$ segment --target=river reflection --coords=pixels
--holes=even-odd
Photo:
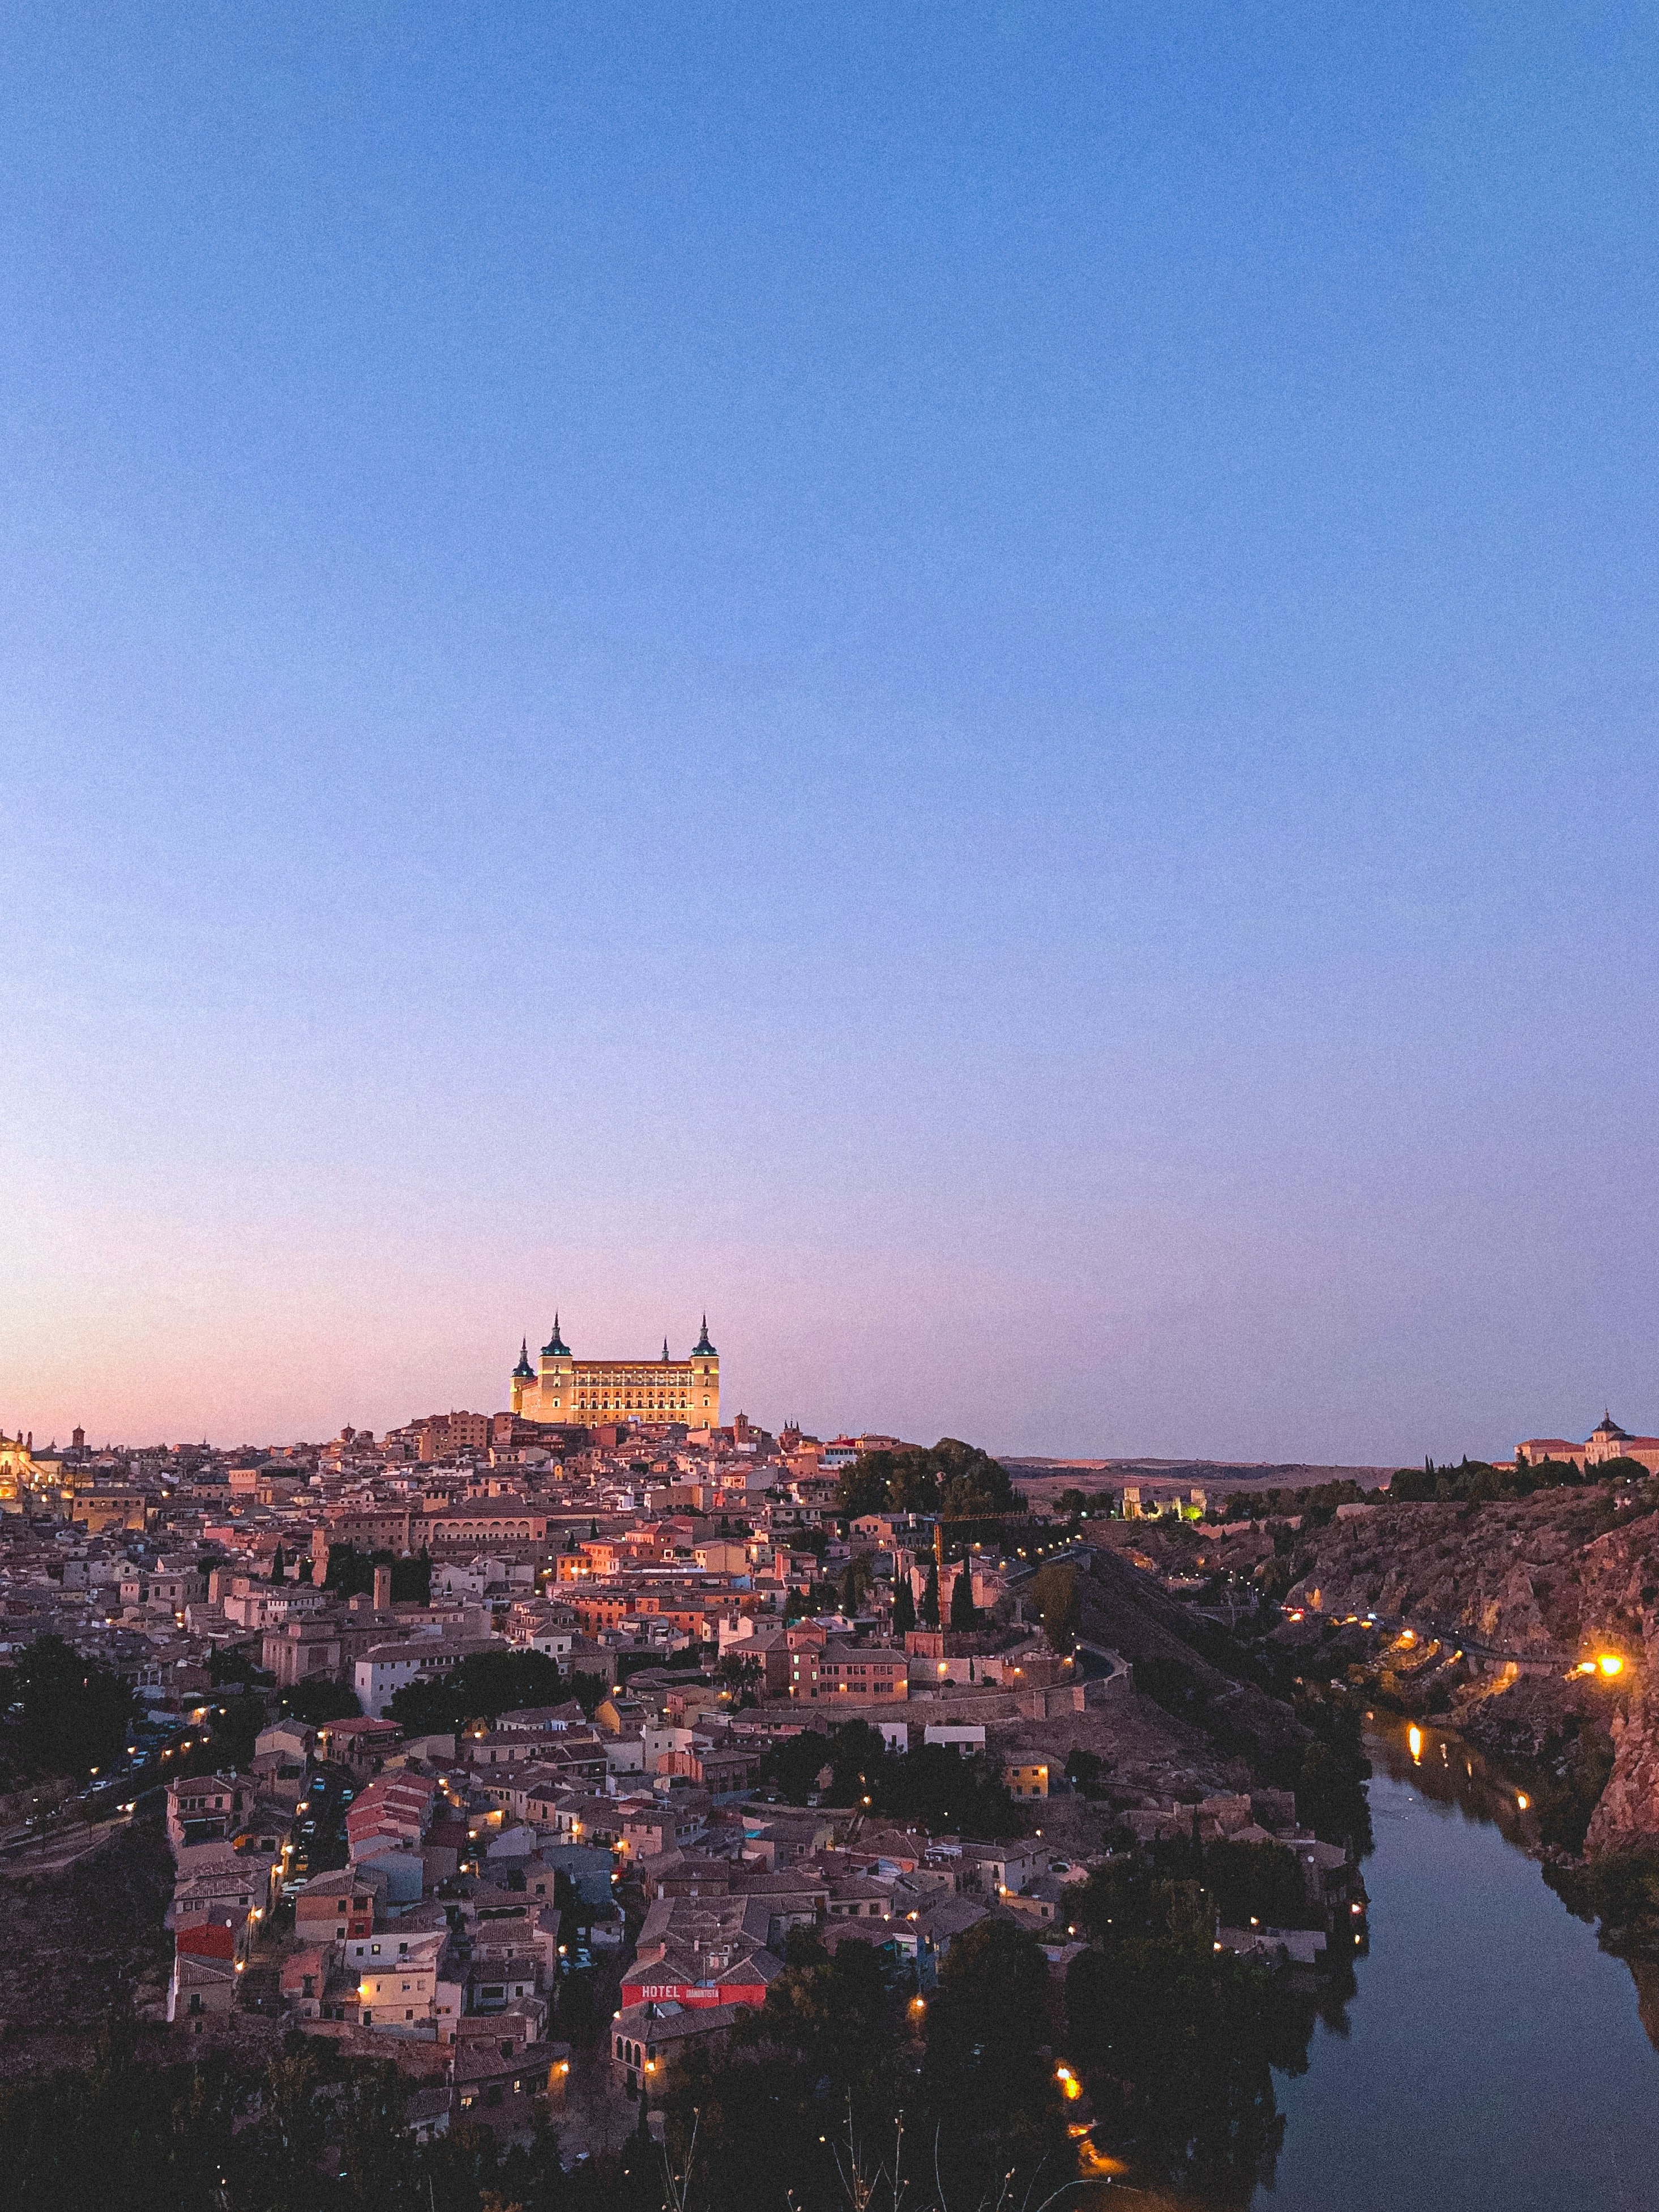
[[[1370,1954],[1357,1966],[1358,1989],[1340,2024],[1316,2030],[1306,2074],[1280,2085],[1287,2125],[1273,2186],[1257,2190],[1252,2212],[1397,2212],[1403,2207],[1485,2212],[1659,2212],[1659,2057],[1648,2039],[1631,1970],[1598,1949],[1593,1930],[1571,1917],[1525,1850],[1533,1838],[1523,1791],[1443,1731],[1382,1721],[1367,1745],[1376,1770],[1370,1790],[1376,1848],[1364,1869],[1371,1901]]]

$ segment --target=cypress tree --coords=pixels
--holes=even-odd
[[[915,1626],[916,1613],[911,1580],[908,1573],[902,1576],[896,1589],[892,1616],[892,1631],[895,1636],[902,1636]]]
[[[953,1631],[971,1631],[978,1626],[978,1614],[972,1598],[971,1568],[965,1560],[960,1566],[952,1587],[949,1625]]]
[[[921,1616],[923,1624],[929,1628],[937,1629],[940,1624],[939,1574],[936,1562],[930,1562],[922,1600]]]

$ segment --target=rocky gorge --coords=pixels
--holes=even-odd
[[[1290,1532],[1286,1633],[1316,1638],[1350,1616],[1378,1618],[1370,1666],[1380,1692],[1402,1711],[1433,1715],[1496,1757],[1530,1761],[1556,1778],[1565,1796],[1551,1844],[1588,1859],[1637,1847],[1659,1847],[1659,1481],[1553,1488],[1524,1498],[1457,1503],[1370,1503],[1345,1507],[1324,1526]]]

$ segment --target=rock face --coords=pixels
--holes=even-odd
[[[1403,1504],[1304,1534],[1297,1564],[1304,1568],[1289,1601],[1335,1616],[1369,1613],[1438,1626],[1484,1649],[1477,1674],[1461,1681],[1449,1717],[1486,1748],[1539,1758],[1587,1723],[1610,1729],[1615,1748],[1612,1771],[1590,1822],[1585,1848],[1591,1855],[1659,1838],[1659,1486],[1647,1485],[1629,1503],[1614,1505],[1599,1488],[1544,1492],[1527,1500],[1481,1505]],[[1616,1681],[1573,1673],[1586,1652],[1617,1651],[1625,1667]]]
[[[1659,1841],[1659,1701],[1650,1696],[1635,1702],[1612,1722],[1615,1749],[1614,1768],[1592,1817],[1586,1838],[1586,1854],[1591,1856],[1636,1844]]]

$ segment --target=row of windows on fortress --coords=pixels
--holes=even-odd
[[[605,1362],[577,1362],[568,1375],[544,1372],[534,1389],[541,1403],[550,1410],[575,1412],[690,1411],[696,1409],[700,1395],[702,1407],[713,1409],[717,1384],[714,1370],[684,1363],[653,1363],[637,1368]]]

